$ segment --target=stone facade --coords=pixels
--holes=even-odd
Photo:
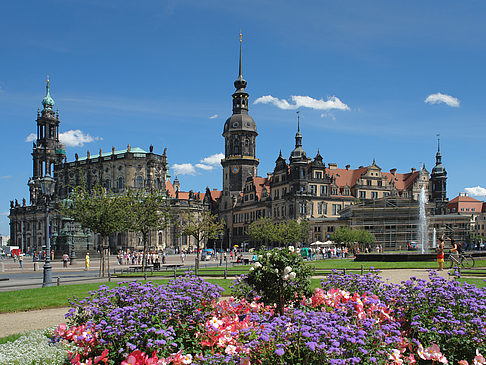
[[[173,214],[173,219],[166,229],[149,233],[149,250],[186,250],[192,248],[192,238],[181,236],[174,224],[181,212],[189,210],[195,214],[210,209],[211,191],[205,199],[206,194],[179,192],[179,181],[176,193],[168,179],[168,169],[166,148],[161,155],[154,152],[154,147],[150,146],[148,152],[138,147],[128,145],[126,149],[118,150],[113,149],[106,154],[100,149],[98,155],[93,155],[88,151],[86,156],[80,158],[76,153],[74,161],[67,162],[65,146],[59,141],[59,114],[53,111],[54,101],[51,96],[48,81],[46,96],[42,101],[43,109],[37,116],[37,137],[33,145],[33,174],[28,183],[30,194],[30,205],[24,200],[20,203],[16,200],[11,202],[10,211],[10,231],[13,245],[18,245],[25,253],[36,253],[45,250],[46,236],[46,201],[40,186],[41,179],[48,175],[55,179],[55,192],[49,204],[51,246],[57,257],[66,252],[72,257],[83,257],[86,251],[98,251],[99,238],[70,219],[59,215],[58,210],[61,202],[68,197],[73,188],[82,184],[88,189],[100,184],[117,195],[123,193],[128,189],[147,189],[167,194]],[[108,239],[111,252],[130,249],[135,250],[142,248],[141,237],[138,233],[128,232],[119,232]]]
[[[308,240],[325,240],[340,226],[349,224],[349,219],[342,216],[344,210],[356,204],[391,198],[410,200],[415,207],[422,187],[435,207],[432,211],[441,214],[447,202],[446,193],[446,171],[442,165],[440,151],[436,155],[436,165],[431,176],[424,166],[418,170],[414,169],[406,173],[397,173],[395,168],[386,173],[373,161],[370,165],[352,169],[348,165],[344,168],[340,168],[334,163],[325,163],[319,151],[313,159],[308,157],[302,143],[303,138],[299,119],[295,141],[295,146],[287,161],[281,152],[276,161],[274,170],[265,177],[257,177],[257,168],[259,161],[255,155],[257,130],[256,123],[248,113],[248,95],[246,91],[247,82],[243,78],[241,68],[241,43],[239,76],[235,82],[236,91],[233,95],[233,114],[224,124],[225,157],[222,161],[223,171],[223,191],[219,206],[219,213],[226,223],[225,243],[229,247],[249,240],[246,232],[249,224],[259,218],[266,217],[276,221],[288,219],[307,220],[312,224]]]

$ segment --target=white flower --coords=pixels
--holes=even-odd
[[[261,263],[257,261],[254,265],[254,268],[257,269],[262,267]]]
[[[290,252],[294,252],[295,250],[294,246],[289,246],[288,248]]]
[[[278,269],[275,269],[275,272],[278,276],[279,270]]]
[[[254,267],[250,267],[249,270],[249,272],[252,272],[254,269]]]
[[[282,276],[282,280],[287,281],[289,279],[289,275],[287,274],[286,274]]]
[[[292,281],[293,280],[296,278],[296,273],[295,272],[291,272],[289,275],[289,277]]]
[[[192,355],[190,354],[188,354],[184,356],[182,360],[182,364],[191,364],[192,362]]]
[[[292,268],[289,266],[288,266],[284,268],[284,274],[290,274],[288,273],[292,272]]]
[[[267,253],[266,255],[268,258],[271,257],[271,253]]]

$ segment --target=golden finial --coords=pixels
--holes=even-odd
[[[49,76],[47,73],[47,87],[49,87]]]
[[[240,32],[239,37],[240,43],[242,43],[242,33],[240,28]]]

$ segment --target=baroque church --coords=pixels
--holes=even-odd
[[[242,46],[240,38],[239,73],[234,83],[235,91],[232,95],[232,114],[226,121],[223,128],[225,155],[221,162],[223,169],[223,191],[205,189],[205,193],[183,192],[177,177],[171,182],[168,172],[167,149],[158,155],[151,144],[148,151],[137,146],[104,152],[100,149],[98,154],[76,155],[74,161],[67,162],[66,148],[59,140],[59,113],[53,111],[54,103],[47,80],[46,95],[42,100],[43,110],[37,113],[37,138],[33,145],[33,174],[29,180],[30,202],[11,201],[10,216],[11,241],[25,252],[37,252],[43,249],[47,234],[45,224],[46,201],[40,190],[40,180],[48,174],[56,180],[55,192],[50,203],[52,213],[50,230],[51,244],[57,255],[68,252],[71,256],[97,250],[99,242],[97,237],[77,224],[55,212],[55,208],[68,197],[72,188],[84,182],[88,189],[99,183],[114,193],[122,193],[128,189],[151,189],[167,195],[175,221],[182,212],[190,210],[194,214],[209,210],[225,221],[226,227],[220,243],[225,249],[248,242],[247,229],[250,223],[264,217],[277,221],[287,219],[308,220],[310,224],[309,241],[326,240],[340,225],[371,230],[379,242],[387,248],[400,248],[402,243],[414,241],[418,214],[418,198],[422,190],[428,198],[428,215],[444,215],[447,206],[446,187],[447,173],[442,163],[439,147],[436,156],[436,163],[430,174],[425,167],[400,174],[394,169],[383,171],[374,161],[369,165],[351,169],[349,164],[343,168],[334,163],[326,162],[318,149],[314,158],[309,158],[304,148],[299,118],[293,149],[288,160],[280,153],[276,160],[274,169],[263,177],[257,175],[259,160],[256,156],[257,125],[249,113],[249,95],[246,90],[247,84],[242,72]],[[176,224],[171,224],[167,229],[151,233],[148,244],[152,250],[185,250],[193,248],[191,238],[180,235]],[[121,232],[109,238],[111,251],[140,248],[140,237],[135,233]],[[406,207],[404,213],[386,214],[387,219],[395,220],[393,224],[370,217],[380,204],[384,207]],[[365,212],[361,222],[357,217]],[[383,232],[376,229],[383,226]]]
[[[99,238],[70,219],[59,214],[59,205],[67,198],[74,187],[84,183],[88,191],[98,183],[115,194],[120,194],[129,189],[149,189],[167,195],[175,222],[179,215],[188,209],[196,215],[211,208],[210,200],[217,197],[217,193],[208,189],[206,193],[182,192],[177,177],[173,185],[168,178],[167,148],[161,154],[157,154],[151,144],[148,151],[128,145],[125,149],[116,150],[114,146],[110,152],[104,152],[100,149],[98,154],[91,154],[88,150],[86,156],[79,157],[76,152],[74,161],[67,162],[65,145],[60,142],[59,120],[59,112],[54,112],[54,101],[50,94],[49,79],[46,88],[46,95],[42,100],[43,110],[37,113],[37,137],[33,144],[32,156],[33,160],[33,173],[27,184],[30,192],[30,203],[23,199],[21,203],[16,200],[10,202],[10,231],[12,243],[20,247],[23,252],[33,254],[45,250],[47,233],[50,235],[52,249],[58,257],[66,252],[72,257],[83,257],[87,251],[97,252],[99,248]],[[176,225],[171,223],[166,229],[150,233],[149,246],[151,250],[170,249],[174,250],[190,249],[194,243],[192,238],[181,235]],[[141,238],[139,234],[130,232],[120,232],[109,238],[109,243],[112,254],[126,249],[136,250],[141,248]],[[55,190],[52,198],[48,203],[50,224],[49,233],[46,227],[46,200],[41,191],[41,181],[46,175],[55,179]]]

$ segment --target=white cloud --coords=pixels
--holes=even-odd
[[[222,159],[225,157],[223,153],[219,153],[206,157],[199,161],[203,164],[215,166],[220,165]]]
[[[477,187],[466,188],[464,189],[469,195],[478,196],[485,196],[486,198],[486,188],[481,187],[479,186],[475,186]]]
[[[185,164],[176,164],[172,165],[172,168],[176,174],[181,175],[196,175],[196,170],[194,166],[192,164],[188,163],[183,163]]]
[[[333,120],[336,120],[336,118],[333,113],[329,112],[324,112],[326,113],[321,113],[321,118],[329,118]]]
[[[432,94],[427,97],[424,102],[426,103],[433,104],[444,103],[452,107],[459,107],[460,103],[459,99],[455,98],[455,97],[437,92],[439,93]]]
[[[63,133],[60,133],[59,137],[61,142],[70,147],[82,147],[85,143],[89,143],[95,141],[102,140],[102,137],[93,137],[89,134],[85,134],[80,130],[69,130]]]
[[[215,114],[211,116],[210,115],[209,119],[215,119],[219,117],[219,115],[217,114]]]
[[[255,100],[254,104],[262,103],[263,104],[273,104],[281,109],[288,110],[292,110],[300,108],[300,107],[313,109],[318,110],[331,110],[335,109],[340,110],[350,110],[349,106],[345,104],[338,98],[334,96],[329,97],[327,100],[319,99],[315,99],[309,96],[291,96],[291,100],[293,104],[289,103],[286,99],[279,99],[274,97],[270,95],[260,97]]]
[[[37,135],[35,133],[31,133],[26,137],[25,142],[31,142],[36,140],[37,139]]]
[[[207,170],[205,171],[213,170],[214,168],[214,166],[203,164],[197,163],[199,164],[195,164],[195,168],[196,167],[200,169]]]
[[[81,130],[69,130],[65,132],[59,134],[60,141],[69,147],[81,147],[86,143],[90,143],[90,142],[102,140],[102,137],[94,137],[88,134],[83,133]],[[36,140],[38,136],[34,133],[31,133],[26,137],[25,142],[31,142]]]

